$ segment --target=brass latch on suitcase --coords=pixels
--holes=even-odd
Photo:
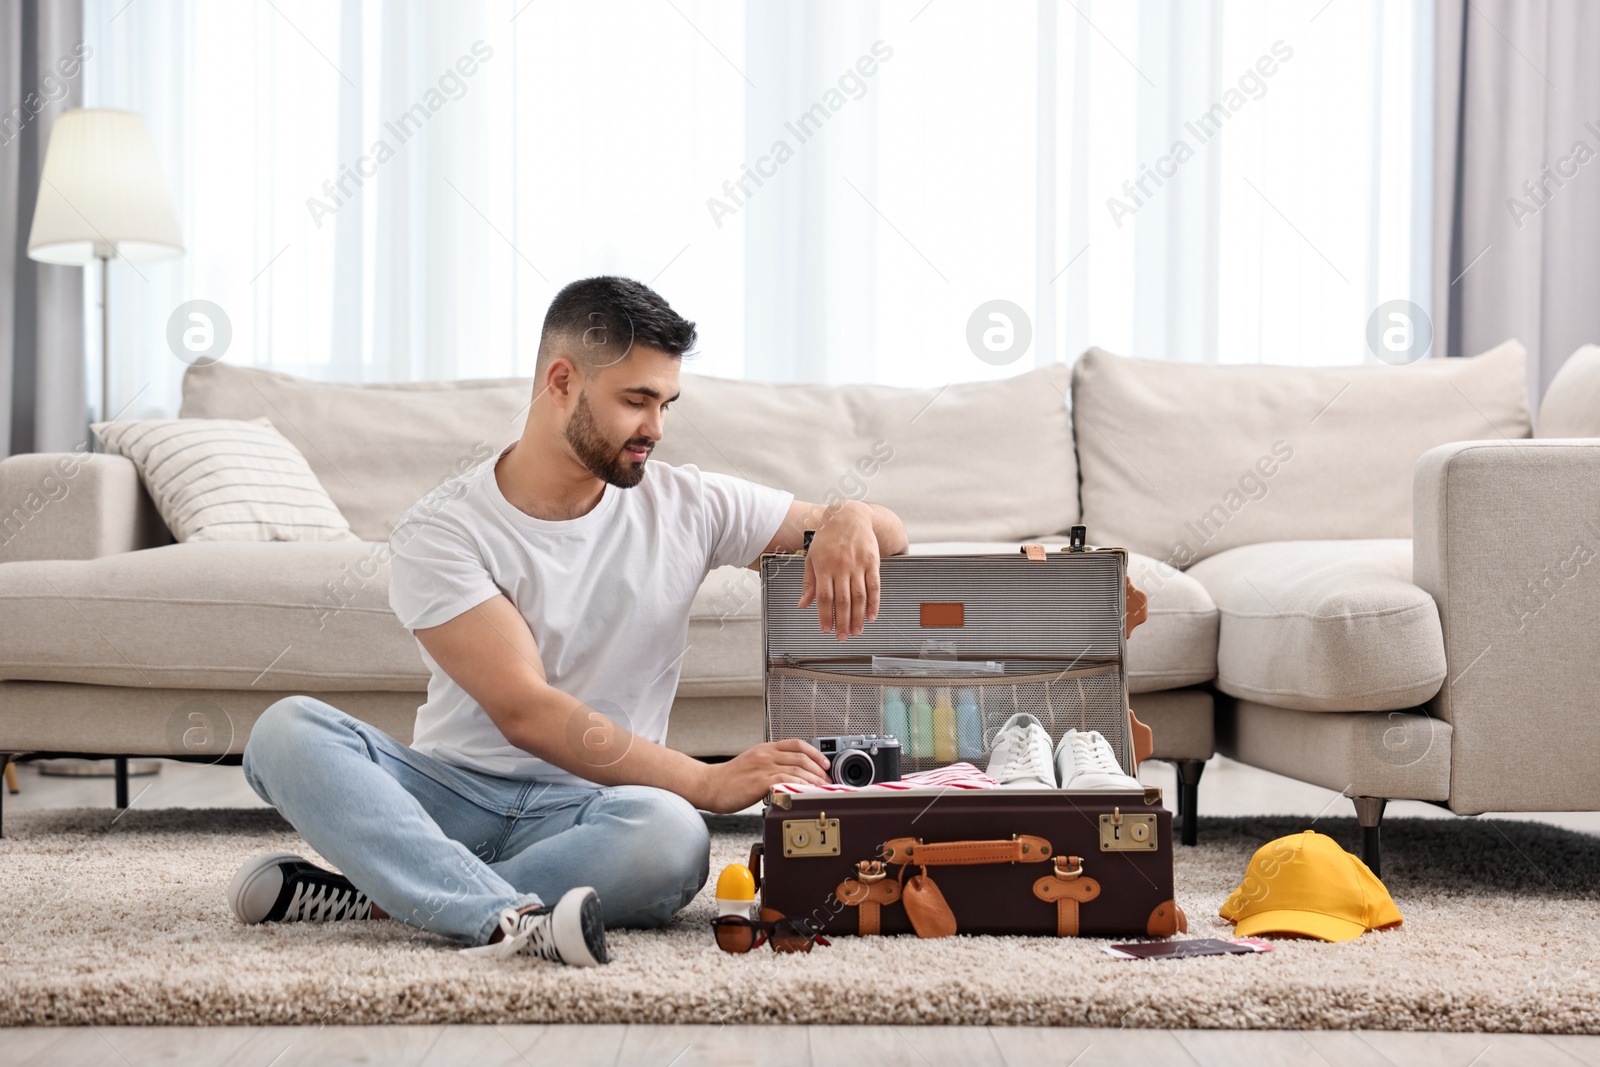
[[[1155,851],[1159,846],[1156,815],[1151,814],[1122,814],[1119,808],[1113,808],[1113,813],[1099,815],[1100,847],[1101,851]]]
[[[815,819],[784,820],[782,824],[784,856],[837,856],[841,853],[839,820],[826,818],[825,813],[820,811]]]

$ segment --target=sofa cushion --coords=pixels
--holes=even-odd
[[[1233,548],[1198,563],[1185,573],[1205,587],[1220,612],[1216,686],[1230,695],[1280,707],[1311,711],[1378,711],[1409,708],[1424,703],[1438,691],[1447,671],[1438,609],[1430,596],[1411,582],[1411,543],[1404,539],[1274,542]]]
[[[1027,537],[1066,531],[1077,519],[1077,469],[1066,405],[1068,369],[1056,363],[1003,380],[954,384],[937,389],[747,382],[681,372],[682,397],[671,408],[655,459],[739,476],[813,500],[870,499],[897,511],[913,540]],[[365,541],[385,540],[404,511],[436,485],[490,456],[521,433],[534,380],[528,378],[382,383],[327,383],[255,368],[218,363],[186,369],[180,418],[267,418],[300,449],[355,533]]]
[[[1217,643],[1217,610],[1205,588],[1191,577],[1146,556],[1130,552],[1128,573],[1135,585],[1149,596],[1147,621],[1136,628],[1127,643],[1128,692],[1141,693],[1178,688],[1207,681],[1215,675]],[[993,542],[912,543],[908,554],[1018,553],[1021,544]],[[1067,538],[1051,536],[1037,539],[1037,543],[1053,546],[1066,543]]]
[[[655,458],[677,465],[688,463],[791,491],[800,499],[824,504],[839,499],[865,499],[887,506],[904,521],[911,541],[996,540],[1066,532],[1077,519],[1077,471],[1066,404],[1068,368],[1058,363],[1002,380],[953,384],[937,389],[909,389],[884,386],[749,382],[681,372],[681,397],[669,410]]]
[[[243,686],[214,689],[106,686],[93,684],[0,680],[0,728],[4,733],[3,745],[14,751],[80,751],[112,754],[174,756],[210,761],[242,753],[252,728],[265,709],[291,692],[313,696],[409,745],[422,694],[413,692],[297,689],[289,690]]]
[[[213,542],[199,541],[85,560],[19,561],[0,566],[0,678],[144,687],[301,690],[425,691],[429,676],[415,641],[394,616],[387,601],[388,543],[342,542]]]
[[[1538,426],[1535,436],[1542,438],[1600,437],[1600,345],[1583,345],[1566,359],[1550,383],[1541,402]]]
[[[1509,341],[1475,358],[1426,360],[1404,367],[1381,365],[1309,368],[1252,365],[1212,366],[1122,358],[1093,348],[1078,360],[1073,377],[1075,440],[1082,477],[1082,509],[1095,543],[1120,545],[1185,568],[1194,561],[1243,544],[1317,538],[1390,538],[1411,536],[1412,467],[1423,452],[1439,444],[1466,439],[1528,438],[1530,432],[1522,346]]]
[[[389,547],[387,543],[194,542],[82,561],[23,561],[0,565],[0,678],[188,689],[222,688],[328,691],[409,691],[424,694],[430,677],[413,635],[398,623],[388,603]],[[679,696],[712,697],[762,694],[760,580],[753,570],[726,566],[710,573],[694,599]]]
[[[1135,586],[1148,595],[1147,621],[1135,628],[1127,643],[1130,693],[1147,693],[1203,683],[1215,677],[1219,622],[1218,610],[1206,588],[1193,578],[1152,557],[1130,551],[1128,573]]]
[[[1207,688],[1185,688],[1131,694],[1130,707],[1134,715],[1152,731],[1152,759],[1165,760],[1209,759],[1216,752],[1214,722],[1214,696]]]
[[[714,569],[702,583],[692,603],[685,655],[677,691],[677,697],[708,698],[738,696],[761,698],[764,693],[762,655],[762,620],[761,579],[756,572],[745,567],[729,566]]]
[[[218,362],[185,370],[180,418],[268,419],[302,453],[355,534],[363,541],[386,541],[400,516],[431,489],[488,458],[521,434],[532,389],[532,378],[513,378],[389,383],[324,383],[276,372]]]

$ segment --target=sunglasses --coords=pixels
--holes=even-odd
[[[711,920],[717,945],[725,952],[740,954],[750,952],[768,941],[775,951],[785,953],[797,952],[808,953],[814,942],[827,946],[829,942],[825,937],[808,931],[800,921],[787,918],[772,909],[762,908],[760,921],[736,916],[724,916]]]

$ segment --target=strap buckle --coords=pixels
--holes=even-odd
[[[1083,873],[1084,869],[1081,857],[1057,855],[1053,862],[1053,873],[1055,877],[1064,880],[1071,880],[1080,877]],[[1068,869],[1064,870],[1064,864]]]

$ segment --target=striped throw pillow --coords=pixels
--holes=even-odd
[[[106,453],[124,455],[134,463],[146,489],[177,541],[359,541],[310,468],[302,453],[263,416],[248,420],[183,418],[101,422],[90,425]]]

